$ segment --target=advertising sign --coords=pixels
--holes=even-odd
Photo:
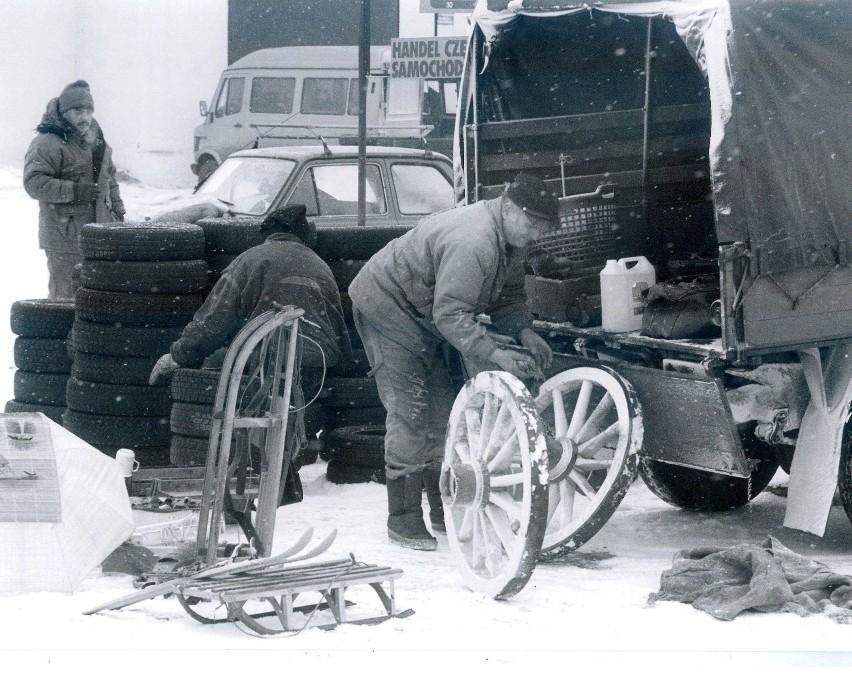
[[[423,37],[421,38],[395,38],[391,40],[391,67],[390,74],[392,78],[461,78],[467,43],[467,37]]]

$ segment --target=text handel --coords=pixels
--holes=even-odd
[[[465,38],[420,38],[418,39],[393,39],[392,45],[391,76],[397,78],[417,77],[440,78],[461,78],[467,42]]]

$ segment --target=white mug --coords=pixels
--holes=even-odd
[[[125,477],[131,477],[134,472],[139,468],[140,464],[135,458],[135,453],[131,450],[122,448],[117,451],[115,459],[122,468]]]

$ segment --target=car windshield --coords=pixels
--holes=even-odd
[[[293,160],[258,157],[231,157],[224,161],[220,167],[200,186],[196,194],[217,199],[228,205],[228,210],[234,213],[258,215],[264,216],[297,164]]]

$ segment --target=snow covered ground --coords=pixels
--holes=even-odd
[[[303,468],[304,502],[279,509],[274,549],[282,549],[309,526],[318,538],[337,528],[339,535],[328,556],[337,558],[351,553],[360,561],[397,567],[405,572],[396,585],[397,607],[416,611],[411,617],[374,626],[344,626],[332,632],[309,629],[293,637],[255,638],[230,625],[202,625],[190,618],[174,598],[160,598],[101,615],[82,616],[84,610],[132,591],[131,577],[94,572],[73,595],[41,593],[0,596],[0,662],[5,670],[11,664],[25,664],[40,672],[46,663],[85,667],[90,671],[188,671],[189,667],[229,668],[315,666],[322,672],[333,666],[359,671],[397,666],[417,673],[440,665],[458,671],[470,666],[524,669],[545,666],[567,670],[690,671],[759,671],[780,668],[852,667],[852,625],[840,625],[823,616],[802,618],[789,614],[749,614],[724,623],[686,605],[665,602],[649,607],[647,600],[677,549],[706,545],[726,546],[744,542],[761,543],[770,533],[794,550],[825,563],[837,572],[852,574],[852,527],[839,506],[834,508],[824,539],[782,528],[785,499],[766,492],[740,511],[717,514],[689,513],[667,506],[637,481],[604,529],[576,554],[557,564],[539,564],[526,588],[509,601],[499,602],[465,589],[443,537],[436,553],[410,552],[387,543],[384,521],[386,511],[384,487],[374,484],[339,486],[326,481],[323,462]],[[19,168],[0,167],[0,309],[5,317],[13,300],[46,296],[46,264],[36,240],[37,204],[23,193]],[[122,191],[132,219],[157,210],[186,193],[123,183]],[[0,337],[3,401],[12,397],[13,340],[6,317]],[[376,608],[374,597],[363,595],[358,606]],[[137,513],[140,522],[151,522],[152,514]]]

